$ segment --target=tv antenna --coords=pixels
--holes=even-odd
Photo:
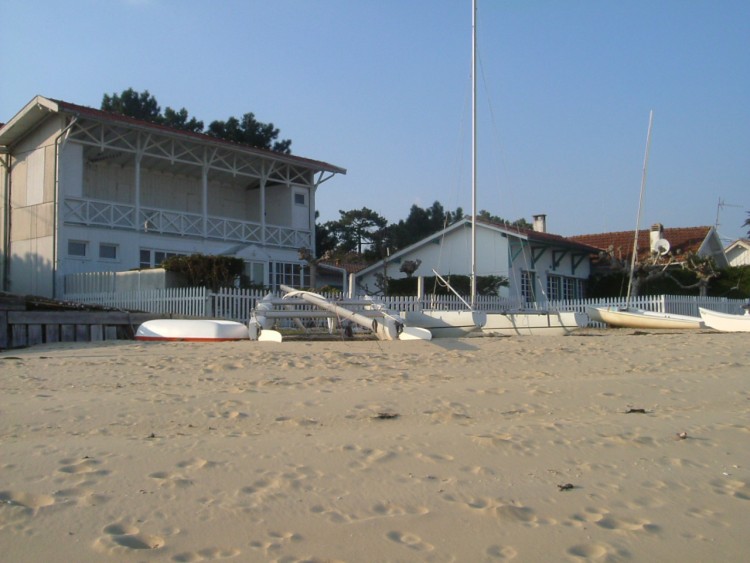
[[[717,207],[717,211],[715,224],[715,228],[718,233],[720,222],[720,212],[726,207],[740,208],[744,206],[740,205],[726,203],[721,197],[719,197]]]

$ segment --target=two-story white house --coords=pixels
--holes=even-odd
[[[598,251],[593,247],[546,232],[546,216],[538,215],[534,217],[534,229],[524,229],[480,221],[476,221],[476,276],[498,276],[508,279],[508,287],[502,287],[500,296],[520,305],[532,303],[544,303],[551,300],[583,298],[590,273],[590,256]],[[468,275],[471,271],[471,219],[465,218],[442,230],[356,273],[356,291],[366,293],[378,293],[379,278],[386,277],[396,279],[406,277],[400,267],[406,261],[419,261],[419,266],[413,276],[433,277],[433,269],[442,276],[457,275]],[[426,287],[425,292],[430,294],[431,288]]]
[[[43,97],[37,96],[0,129],[0,290],[54,297],[64,295],[65,276],[71,273],[126,270],[157,266],[164,258],[177,254],[233,255],[244,259],[249,280],[274,288],[281,283],[306,287],[305,266],[297,251],[303,246],[315,251],[315,192],[322,183],[346,170],[331,164],[242,145]]]

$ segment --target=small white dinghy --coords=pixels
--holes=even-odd
[[[705,325],[716,330],[724,332],[750,332],[750,308],[745,307],[745,314],[739,315],[719,312],[702,308],[698,308]]]
[[[200,319],[196,320],[188,319],[157,319],[142,323],[136,332],[135,339],[145,341],[175,341],[208,342],[244,340],[249,338],[248,328],[244,324],[233,321]]]

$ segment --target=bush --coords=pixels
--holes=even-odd
[[[184,275],[189,286],[203,286],[215,291],[222,287],[233,287],[236,279],[242,276],[244,268],[244,262],[239,258],[227,256],[217,256],[197,254],[187,256],[174,256],[167,259],[162,263],[162,267],[166,270]]]

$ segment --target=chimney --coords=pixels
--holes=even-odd
[[[650,232],[650,248],[652,252],[656,250],[656,243],[660,240],[664,238],[663,231],[663,225],[659,223],[656,223],[652,225]]]
[[[538,214],[533,216],[533,230],[536,232],[545,233],[547,232],[546,221],[546,214]]]

